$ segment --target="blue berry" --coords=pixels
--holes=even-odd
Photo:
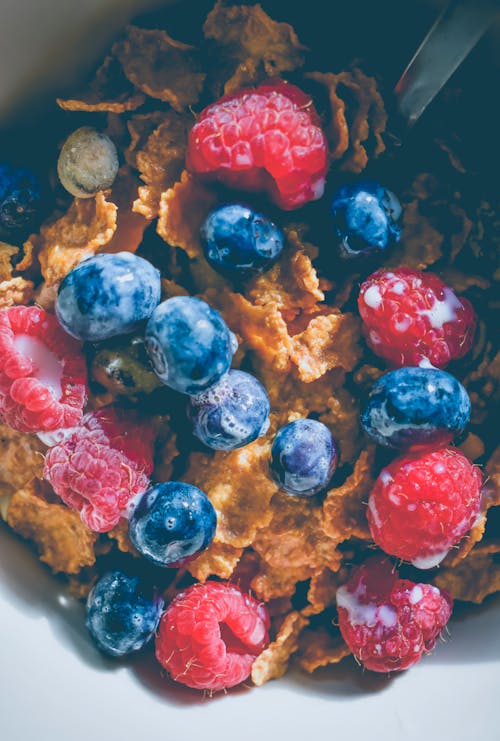
[[[274,479],[284,491],[290,494],[300,496],[311,496],[326,488],[336,467],[338,455],[335,442],[329,429],[321,422],[310,419],[300,419],[286,425],[279,430],[274,440],[271,452],[271,472]]]
[[[383,250],[399,241],[401,229],[398,223],[402,212],[401,206],[396,196],[385,187],[375,182],[362,182],[341,186],[333,198],[331,208],[335,233],[340,241],[341,254],[345,257],[354,257]]]
[[[40,210],[41,200],[41,193],[39,185],[34,175],[26,168],[15,168],[4,162],[0,167],[0,235],[14,235],[18,232],[28,230],[30,226],[36,219]]]
[[[463,431],[469,421],[471,408],[469,396],[460,382],[447,372],[438,369],[414,367],[404,367],[383,375],[375,384],[370,393],[368,402],[361,416],[362,425],[368,434],[381,445],[400,448],[412,445],[449,443],[456,436]]]
[[[217,382],[228,370],[237,347],[236,337],[228,328],[219,312],[200,299],[182,296],[166,300],[157,307],[149,320],[146,331],[146,347],[155,371],[162,382],[175,390],[189,394],[197,394]]]
[[[120,657],[140,649],[151,639],[157,628],[164,603],[162,599],[155,595],[151,598],[144,597],[139,588],[139,579],[130,577],[116,570],[103,575],[94,586],[87,599],[86,614],[86,625],[93,639],[102,651],[114,657]]]
[[[207,548],[213,539],[216,528],[216,512],[206,494],[193,485],[180,482],[159,483],[144,493],[130,519],[129,526],[129,533],[132,542],[140,554],[156,565],[167,567],[177,567],[190,560],[203,550]]]
[[[161,299],[161,285],[159,271],[148,261],[128,251],[114,254],[100,254],[83,261],[66,276],[61,284],[56,304],[56,313],[60,323],[67,332],[78,339],[95,342],[134,331],[142,321],[148,318]]]
[[[216,450],[233,450],[244,446],[266,433],[269,427],[269,418],[270,406],[267,394],[263,386],[253,375],[237,370],[231,370],[219,380],[219,382],[200,394],[191,397],[188,408],[188,413],[193,425],[193,432],[205,445]]]
[[[215,270],[228,275],[250,276],[268,269],[278,258],[283,248],[284,238],[283,232],[265,216],[242,204],[228,204],[217,209],[208,216],[201,229],[201,238],[206,258]]]
[[[67,139],[63,145],[58,159],[57,170],[60,181],[64,188],[75,197],[84,198],[91,198],[98,192],[111,187],[117,175],[119,164],[117,149],[109,137],[92,127],[84,126],[74,131]]]

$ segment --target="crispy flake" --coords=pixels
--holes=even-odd
[[[349,649],[342,639],[340,635],[334,636],[325,627],[321,627],[314,630],[307,629],[302,632],[299,639],[299,651],[297,657],[298,665],[307,672],[311,673],[318,668],[338,663],[351,653]]]
[[[230,579],[238,563],[243,552],[243,548],[235,548],[230,545],[220,542],[216,538],[207,550],[203,552],[195,559],[187,564],[187,568],[191,575],[200,581],[205,581],[210,575],[215,575],[223,579]]]
[[[435,263],[442,256],[443,234],[435,229],[431,222],[421,211],[419,199],[416,199],[404,205],[401,242],[395,251],[394,256],[385,262],[386,267],[402,265],[421,270]]]
[[[6,425],[0,424],[0,482],[7,484],[18,490],[34,477],[41,477],[44,464],[43,453],[46,449],[36,436],[18,432]]]
[[[500,591],[500,563],[494,553],[476,553],[472,552],[468,557],[452,568],[441,568],[434,578],[434,582],[439,588],[448,590],[454,599],[462,600],[479,604],[490,594]]]
[[[84,199],[75,199],[66,213],[55,221],[43,225],[39,235],[32,235],[27,242],[37,250],[43,277],[48,285],[53,285],[61,281],[82,259],[92,256],[102,247],[108,244],[116,230],[117,208],[114,203],[108,202],[104,192],[100,192],[94,198]]]
[[[196,51],[193,47],[173,39],[162,29],[144,29],[132,25],[127,28],[124,38],[114,44],[113,52],[119,60],[127,79],[148,96],[168,103],[178,112],[197,102],[206,76],[201,70]]]
[[[136,213],[132,206],[137,194],[139,182],[128,166],[124,165],[119,171],[111,192],[110,198],[117,208],[116,230],[110,240],[105,247],[105,252],[118,252],[122,251],[135,252],[142,242],[145,230],[150,222],[141,213]]]
[[[25,305],[29,304],[33,300],[34,292],[34,283],[20,276],[0,282],[0,310],[8,307],[21,304]]]
[[[114,56],[110,55],[104,61],[97,71],[95,77],[85,89],[76,94],[74,98],[64,99],[58,98],[57,103],[63,110],[72,111],[99,112],[110,112],[119,114],[128,111],[133,111],[140,107],[145,101],[145,96],[134,87],[126,78],[119,62]]]
[[[290,658],[297,650],[299,645],[298,640],[300,634],[309,621],[299,613],[295,611],[288,614],[283,621],[274,640],[255,660],[252,667],[251,677],[254,684],[260,686],[272,679],[280,678],[286,672]]]

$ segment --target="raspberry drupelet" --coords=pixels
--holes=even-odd
[[[67,335],[60,326],[56,317],[35,306],[17,306],[0,311],[0,417],[11,427],[22,432],[45,432],[74,426],[80,421],[87,398],[87,375],[85,359],[81,351],[80,343]]]
[[[426,569],[435,567],[472,527],[480,512],[482,475],[478,467],[474,466],[460,451],[452,448],[444,448],[433,451],[408,453],[391,462],[379,475],[370,494],[367,515],[371,533],[375,542],[384,552],[408,561],[418,568]]]
[[[149,487],[149,477],[153,468],[153,431],[144,424],[136,423],[130,412],[124,413],[111,407],[85,415],[80,425],[74,429],[68,437],[47,451],[44,470],[44,475],[67,506],[80,512],[82,521],[94,532],[108,532],[118,523],[121,517],[128,515],[134,502]]]
[[[395,367],[431,364],[439,368],[445,368],[451,360],[462,358],[472,347],[476,324],[476,317],[473,307],[467,299],[458,297],[438,276],[401,266],[392,270],[380,269],[373,273],[361,286],[358,304],[367,343],[374,352]]]
[[[167,670],[172,679],[191,688],[210,691],[217,691],[236,686],[248,678],[253,662],[266,646],[268,642],[269,616],[266,607],[232,584],[209,581],[204,584],[197,583],[177,595],[163,614],[156,639],[156,656],[161,665]]]
[[[222,183],[229,187],[242,190],[266,192],[276,205],[285,210],[295,209],[323,195],[328,162],[327,143],[311,98],[298,88],[281,80],[270,80],[255,89],[246,89],[222,98],[202,111],[188,138],[187,167],[190,172]]]
[[[382,673],[407,669],[418,662],[423,654],[432,650],[441,632],[451,616],[453,604],[450,594],[432,585],[401,579],[388,559],[373,557],[353,571],[348,582],[337,590],[338,623],[343,637],[355,657],[366,669]]]

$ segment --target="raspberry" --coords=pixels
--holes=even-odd
[[[424,653],[432,650],[438,637],[451,615],[453,603],[449,593],[432,585],[400,579],[389,560],[374,557],[369,559],[352,573],[348,582],[337,590],[338,623],[343,637],[356,659],[368,669],[377,672],[386,672],[404,670],[417,663]]]
[[[203,110],[189,135],[187,158],[187,170],[237,189],[266,192],[279,207],[286,210],[297,208],[323,195],[326,173],[328,168],[326,139],[320,127],[320,121],[309,96],[296,87],[280,80],[267,82],[254,89],[246,89],[223,98]]]
[[[367,515],[373,540],[386,553],[412,562],[416,567],[424,569],[436,566],[470,529],[479,514],[481,497],[481,472],[459,451],[452,448],[444,448],[435,451],[409,454],[398,458],[382,470],[370,494]]]
[[[451,288],[445,285],[436,274],[422,272],[402,266],[391,271],[381,269],[374,273],[362,284],[358,300],[358,307],[364,323],[364,330],[367,342],[373,351],[396,367],[429,363],[438,368],[445,368],[451,360],[463,357],[472,347],[477,317],[468,299],[457,297]]]
[[[248,678],[254,660],[268,644],[269,615],[266,608],[232,584],[209,581],[204,584],[197,583],[176,596],[162,616],[156,640],[156,656],[161,665],[168,671],[173,680],[195,689],[217,691],[237,685]]]
[[[42,432],[75,426],[80,421],[87,396],[87,376],[85,359],[81,352],[81,345],[62,330],[56,317],[35,306],[19,306],[0,311],[0,415],[9,426],[22,432]]]
[[[94,532],[108,532],[130,511],[136,498],[145,492],[149,485],[149,477],[153,468],[152,453],[153,437],[152,430],[144,425],[134,423],[129,412],[126,416],[120,411],[110,407],[85,415],[79,427],[75,428],[71,435],[62,442],[48,450],[45,461],[44,476],[52,485],[55,491],[68,506],[80,512],[82,521]]]

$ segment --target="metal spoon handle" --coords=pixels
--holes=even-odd
[[[409,127],[413,126],[427,107],[492,23],[500,9],[499,0],[453,0],[443,11],[433,25],[417,50],[397,84],[394,91],[399,112]]]

